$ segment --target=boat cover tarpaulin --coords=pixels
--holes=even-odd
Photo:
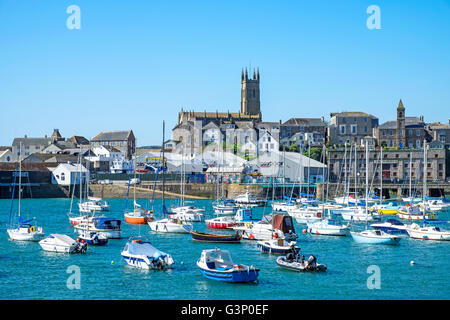
[[[280,230],[284,233],[288,233],[292,230],[293,233],[295,233],[295,229],[293,223],[292,217],[291,216],[281,215],[278,214],[273,216],[273,227]]]
[[[142,255],[156,259],[160,257],[164,257],[166,254],[152,246],[151,243],[147,242],[135,243],[137,242],[130,242],[128,246],[128,251],[130,254],[137,255]]]

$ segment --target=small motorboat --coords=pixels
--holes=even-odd
[[[154,247],[148,239],[144,237],[131,237],[126,244],[121,254],[123,258],[124,258],[128,265],[138,268],[145,269],[154,269],[159,270],[171,268],[174,263],[174,261],[170,254],[165,253]]]
[[[240,242],[242,238],[241,233],[240,235],[238,231],[234,234],[215,234],[199,232],[195,231],[191,231],[192,239],[196,241],[204,242],[225,243],[238,243]]]
[[[88,197],[88,201],[81,202],[78,204],[79,208],[79,211],[85,213],[89,213],[101,211],[109,211],[110,207],[108,203],[100,198],[94,197]]]
[[[277,265],[283,268],[295,271],[306,272],[310,271],[315,272],[319,272],[326,271],[327,269],[326,265],[317,263],[316,261],[316,257],[313,255],[310,256],[307,261],[304,260],[304,256],[297,253],[288,253],[286,256],[278,257],[276,261]]]
[[[95,245],[97,246],[106,245],[108,241],[108,238],[103,235],[98,233],[99,232],[91,231],[81,231],[77,239],[77,242],[81,242],[83,241],[90,245]]]
[[[426,220],[435,220],[438,218],[437,214],[433,213],[426,213],[424,216],[423,208],[422,208],[418,205],[414,205],[406,204],[406,206],[402,207],[398,210],[397,216],[401,219],[408,220],[421,220],[425,217]]]
[[[434,240],[443,240],[450,241],[450,231],[442,229],[437,226],[422,226],[422,227],[415,223],[414,223],[406,228],[406,230],[410,237],[415,239]]]
[[[39,242],[39,243],[43,250],[52,252],[65,253],[82,253],[86,252],[87,248],[87,243],[79,242],[75,241],[75,240],[68,236],[63,234],[50,234],[50,235]]]
[[[238,196],[234,198],[234,202],[239,206],[254,207],[265,206],[267,202],[267,200],[263,199],[259,199],[249,193],[248,189],[245,194],[239,195]]]
[[[182,207],[179,207],[172,210],[173,214],[168,215],[171,218],[175,218],[185,222],[202,222],[204,219],[204,210],[202,209],[198,209],[194,207],[186,206]]]
[[[388,219],[388,220],[382,223],[373,224],[369,225],[374,229],[383,231],[387,233],[394,234],[407,234],[406,228],[407,226],[400,221],[399,221],[395,219]]]
[[[351,235],[355,242],[367,244],[384,244],[395,245],[399,244],[401,238],[400,236],[392,235],[380,230],[370,230],[368,229],[361,232],[350,232]]]
[[[235,225],[235,221],[233,217],[227,216],[221,216],[223,217],[218,217],[211,219],[205,220],[206,225],[207,223],[208,228],[217,229],[232,229]]]
[[[87,222],[83,222],[78,224],[74,226],[75,230],[80,234],[86,231],[94,231],[108,238],[118,239],[121,238],[121,220],[111,218],[103,217],[94,217],[91,221]]]
[[[234,201],[234,200],[227,199],[223,199],[223,201],[214,203],[213,206],[214,212],[219,215],[233,215],[239,207]]]
[[[242,231],[243,239],[254,240],[268,240],[272,239],[276,237],[282,239],[291,240],[295,240],[299,237],[295,232],[292,217],[287,215],[279,214],[269,215],[264,216],[262,220],[258,222],[253,224],[240,227],[235,227],[232,229]]]
[[[295,250],[299,250],[300,248],[296,245],[296,241],[292,241],[288,242],[286,240],[282,239],[273,239],[271,240],[258,241],[257,243],[257,247],[260,248],[261,252],[273,254],[281,254],[285,255],[289,253],[290,252],[295,252]]]
[[[253,266],[239,265],[235,265],[232,260],[229,251],[217,248],[213,249],[203,250],[201,256],[197,261],[197,266],[205,278],[213,280],[228,282],[243,282],[245,283],[257,281],[259,270]]]
[[[325,218],[324,220],[312,223],[307,223],[307,231],[311,234],[319,235],[342,236],[347,236],[349,229],[349,225],[343,225],[334,219],[329,218]]]

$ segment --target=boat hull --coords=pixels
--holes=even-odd
[[[124,216],[125,216],[126,223],[131,224],[146,224],[147,222],[147,217],[136,217],[130,216],[125,214]]]
[[[259,269],[241,270],[234,270],[230,272],[226,271],[221,271],[205,269],[199,266],[198,266],[203,276],[208,279],[213,280],[234,283],[246,283],[258,281],[257,280],[259,273]]]
[[[401,238],[397,237],[378,237],[364,236],[358,233],[352,232],[350,232],[351,235],[355,242],[367,244],[382,244],[395,245],[399,244]]]
[[[410,237],[415,239],[430,240],[449,241],[450,241],[450,233],[441,233],[421,232],[409,230],[407,231]]]
[[[42,232],[36,232],[38,231],[26,233],[20,232],[16,229],[8,229],[7,231],[9,236],[11,240],[16,241],[34,241],[34,242],[42,240],[45,236],[46,235]]]
[[[192,239],[195,241],[203,242],[222,243],[240,243],[241,239],[240,235],[233,234],[227,235],[219,235],[203,233],[195,232],[191,231]]]

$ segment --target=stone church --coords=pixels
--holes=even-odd
[[[259,134],[257,129],[260,129],[262,123],[262,117],[260,99],[260,76],[259,69],[253,71],[253,75],[249,77],[249,71],[246,69],[241,71],[241,101],[240,112],[202,112],[186,111],[182,109],[179,113],[177,125],[172,129],[172,139],[171,143],[175,145],[172,152],[190,154],[193,156],[201,153],[207,149],[213,151],[217,151],[220,146],[230,147],[238,143],[242,151],[247,153],[256,151],[256,142]]]

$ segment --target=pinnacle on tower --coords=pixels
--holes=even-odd
[[[397,107],[398,111],[400,109],[404,110],[405,108],[403,105],[401,98],[398,105],[398,109]]]

